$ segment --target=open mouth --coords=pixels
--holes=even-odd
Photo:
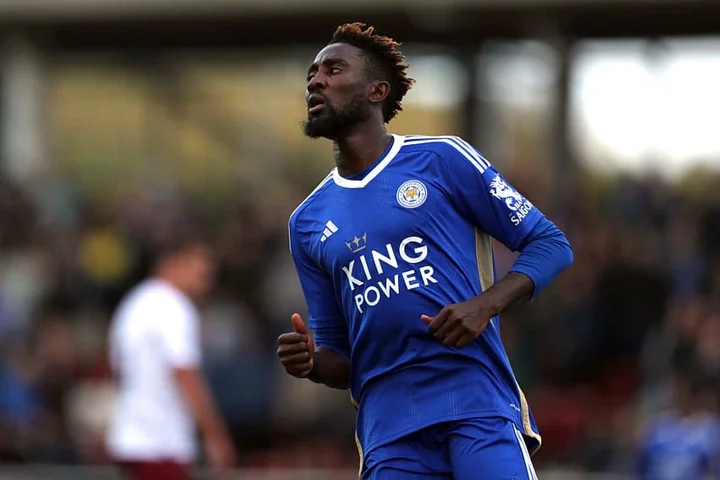
[[[319,95],[311,95],[308,99],[307,103],[308,107],[308,113],[312,114],[316,113],[320,111],[324,108],[325,104],[324,99]]]

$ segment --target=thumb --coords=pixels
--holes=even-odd
[[[421,315],[421,320],[428,325],[431,324],[434,319],[434,318],[427,315]]]
[[[296,333],[305,334],[310,334],[304,322],[299,314],[294,313],[291,318],[294,329]]]
[[[294,329],[296,333],[305,334],[308,338],[307,346],[310,354],[311,362],[313,358],[315,347],[314,340],[312,335],[309,331],[299,314],[294,313],[291,318]]]

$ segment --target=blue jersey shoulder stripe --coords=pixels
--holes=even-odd
[[[333,177],[332,170],[315,188],[295,209],[289,216],[288,227],[289,243],[288,243],[291,254],[292,254],[292,244],[290,236],[291,236],[291,227],[292,219],[296,214],[315,194],[317,192]]]
[[[427,136],[413,135],[411,136],[406,136],[406,144],[412,145],[415,144],[438,143],[444,143],[452,146],[462,154],[482,172],[490,166],[489,162],[477,152],[477,150],[460,137],[454,136]],[[473,158],[468,158],[468,155]]]
[[[482,173],[490,166],[489,162],[477,152],[474,148],[461,138],[454,136],[406,136],[405,146],[434,143],[443,143],[452,146],[460,153]]]

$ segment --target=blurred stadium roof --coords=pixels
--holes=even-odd
[[[69,48],[118,49],[186,47],[227,47],[325,42],[338,22],[359,20],[376,25],[379,29],[407,42],[429,42],[451,44],[475,44],[484,38],[505,38],[534,37],[557,34],[570,37],[609,37],[679,35],[702,35],[720,32],[720,1],[714,0],[365,0],[359,1],[333,0],[0,0],[0,30],[20,28],[48,48]]]
[[[5,112],[11,119],[30,114],[29,129],[23,122],[3,122],[7,127],[0,135],[0,148],[5,142],[9,165],[29,165],[24,148],[40,159],[43,115],[41,98],[43,69],[30,70],[34,82],[26,82],[24,75],[33,58],[54,59],[56,54],[92,52],[125,56],[125,61],[149,69],[162,69],[163,54],[174,49],[197,51],[201,49],[233,51],[255,47],[321,45],[328,41],[337,24],[349,21],[363,21],[408,44],[443,45],[449,47],[468,70],[469,98],[481,98],[477,53],[486,40],[515,39],[537,39],[552,44],[559,55],[557,88],[554,94],[550,145],[559,180],[565,178],[573,158],[570,147],[568,126],[572,47],[579,38],[659,38],[669,36],[717,35],[720,31],[720,0],[0,0],[0,41],[7,58],[15,59],[5,76]],[[472,140],[481,129],[477,112],[484,108],[477,102],[463,102],[459,110],[462,125],[456,133]]]

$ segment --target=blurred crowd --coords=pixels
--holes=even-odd
[[[287,248],[287,216],[313,186],[309,184],[278,194],[229,199],[222,210],[201,207],[175,189],[135,188],[99,205],[76,194],[70,185],[58,181],[41,188],[0,183],[0,462],[106,463],[102,440],[114,394],[106,356],[106,330],[112,311],[123,294],[147,273],[148,253],[154,243],[191,217],[210,237],[220,266],[215,293],[202,305],[205,363],[210,385],[233,432],[243,466],[279,465],[356,468],[353,433],[353,414],[348,395],[287,377],[275,360],[275,337],[288,328],[291,313],[304,310],[304,301]],[[561,202],[531,180],[507,171],[506,176],[567,233],[575,252],[575,265],[538,300],[502,317],[503,334],[516,374],[528,397],[545,440],[537,463],[564,462],[598,470],[628,469],[642,422],[673,403],[673,378],[677,375],[702,375],[711,389],[720,387],[720,189],[668,185],[655,178],[579,181],[565,188]],[[499,271],[508,269],[515,255],[497,246]]]

